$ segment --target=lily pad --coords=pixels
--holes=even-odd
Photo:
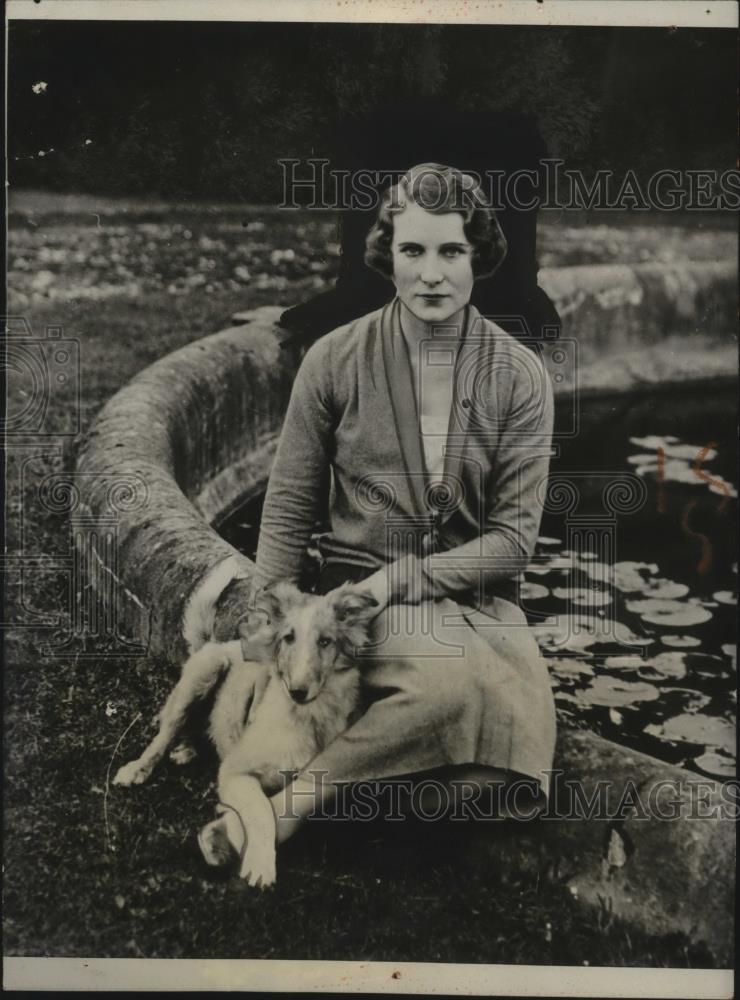
[[[661,686],[660,690],[661,696],[661,704],[672,712],[680,714],[693,714],[703,711],[712,700],[710,695],[702,693],[690,688],[669,686]],[[654,728],[659,733],[661,724],[657,724]],[[644,732],[649,732],[650,728],[646,726]]]
[[[621,591],[626,593],[641,592],[644,588],[648,576],[658,573],[658,565],[631,561],[624,561],[614,564],[614,584]]]
[[[635,467],[635,473],[642,478],[648,476],[657,475],[658,468],[657,464],[648,464],[646,465],[640,465]]]
[[[677,648],[689,648],[696,647],[701,645],[701,640],[693,636],[677,635],[667,635],[661,637],[661,642],[667,646]]]
[[[644,438],[630,438],[630,443],[647,450],[657,453],[657,449],[661,447],[666,458],[680,459],[694,463],[701,454],[702,462],[712,461],[716,457],[717,453],[715,449],[706,449],[705,446],[680,443],[677,439],[667,436],[650,435]]]
[[[531,628],[538,642],[544,649],[556,652],[563,650],[574,651],[587,649],[598,644],[620,644],[626,647],[652,644],[655,640],[650,637],[638,636],[622,623],[613,619],[577,615],[561,617],[557,624],[549,624],[533,625]]]
[[[662,653],[642,664],[638,670],[639,676],[646,680],[681,679],[686,676],[687,670],[685,659],[686,654],[675,651]]]
[[[736,488],[721,476],[715,473],[710,476],[701,473],[701,469],[693,464],[698,455],[698,451],[692,460],[677,458],[669,458],[660,468],[656,460],[645,464],[635,464],[635,473],[641,477],[652,476],[659,477],[663,481],[695,486],[708,486],[711,492],[725,497],[736,498],[738,494]],[[636,460],[642,456],[637,456],[630,456]]]
[[[685,653],[687,666],[696,677],[712,680],[723,677],[727,677],[729,673],[727,664],[722,656],[698,652],[688,651]]]
[[[573,604],[577,606],[596,608],[603,607],[612,603],[613,598],[608,592],[591,588],[576,588],[571,591],[572,596],[571,599]]]
[[[559,702],[566,702],[580,705],[581,703],[577,697],[570,692],[562,691],[556,691],[554,695],[555,699]]]
[[[596,561],[598,562],[590,562],[580,567],[581,571],[587,574],[589,578],[605,585],[612,585],[614,576],[614,569],[613,565]]]
[[[736,664],[737,647],[732,644],[725,644],[721,646],[721,650],[724,655],[731,659],[733,666]]]
[[[533,625],[532,630],[538,643],[545,649],[556,651],[566,650],[573,651],[586,649],[595,644],[594,634],[583,629],[575,631],[571,624],[571,619],[564,618],[555,625]]]
[[[661,478],[666,482],[674,482],[692,485],[700,485],[706,482],[697,472],[689,460],[684,460],[677,458],[670,458],[663,466],[661,472]]]
[[[735,744],[735,726],[725,719],[697,713],[688,713],[668,719],[662,725],[650,727],[651,733],[675,742],[686,742],[708,747],[725,749],[730,752],[734,752]]]
[[[519,593],[522,600],[541,600],[549,596],[549,589],[541,585],[530,582],[525,582],[520,585],[520,589]]]
[[[689,588],[684,584],[679,583],[662,578],[653,578],[646,583],[643,593],[649,597],[661,599],[676,599],[684,597],[689,593]]]
[[[655,448],[659,446],[664,447],[668,444],[678,444],[681,439],[673,436],[672,434],[648,434],[648,436],[643,438],[630,438],[630,443],[639,445],[642,448]]]
[[[713,600],[723,604],[733,605],[737,603],[737,596],[730,591],[718,591],[713,594]]]
[[[591,577],[605,583],[613,583],[621,590],[627,592],[639,592],[648,597],[664,599],[675,599],[685,597],[689,592],[689,588],[684,584],[676,582],[660,577],[651,577],[644,579],[638,569],[633,577],[631,570],[620,570],[618,577],[616,567],[611,567],[603,563],[592,564],[594,573],[591,566],[583,567],[586,573]],[[647,564],[631,564],[624,563],[616,565],[639,567]],[[646,568],[652,570],[654,564]]]
[[[712,618],[712,613],[707,609],[695,604],[683,603],[673,600],[654,599],[637,600],[625,602],[627,610],[637,614],[643,621],[664,626],[679,626],[688,627],[704,623]]]
[[[604,590],[596,590],[591,587],[553,587],[553,595],[563,601],[570,601],[580,607],[602,608],[606,605],[612,603],[612,596]]]
[[[617,656],[605,657],[604,666],[609,669],[626,670],[638,669],[645,665],[646,661],[639,655],[621,655]]]
[[[705,482],[693,469],[689,462],[676,459],[669,459],[660,468],[657,463],[637,466],[634,471],[643,478],[647,475],[656,476],[660,475],[661,481],[683,483],[689,485],[698,485]]]
[[[606,675],[598,675],[590,686],[578,692],[576,696],[585,704],[619,707],[632,705],[638,702],[657,700],[660,693],[659,689],[650,684],[623,680],[610,677]]]
[[[733,485],[717,475],[713,475],[709,487],[710,492],[723,496],[735,498],[738,496],[737,491]]]
[[[714,776],[721,778],[734,778],[737,772],[735,758],[719,754],[713,750],[709,750],[700,756],[694,759],[693,763],[702,770]]]
[[[546,662],[550,673],[563,680],[571,681],[581,676],[594,676],[594,667],[590,664],[576,658],[548,658]]]

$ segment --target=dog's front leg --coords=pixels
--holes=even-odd
[[[272,805],[262,789],[258,779],[250,775],[240,774],[223,767],[219,776],[219,795],[221,802],[235,810],[243,826],[246,842],[240,870],[240,877],[246,879],[250,886],[265,888],[274,885],[276,878],[276,825]]]
[[[188,708],[196,700],[205,696],[230,664],[231,644],[208,643],[189,658],[183,667],[181,678],[170,694],[160,715],[160,727],[158,733],[144,752],[139,758],[121,767],[114,778],[113,784],[127,786],[145,782],[174,741],[185,719]]]

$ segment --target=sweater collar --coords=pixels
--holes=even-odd
[[[380,319],[380,343],[385,376],[400,451],[417,517],[427,517],[436,514],[436,523],[443,524],[456,508],[444,487],[432,485],[425,462],[416,390],[409,351],[400,323],[400,300],[396,297],[383,308]],[[461,336],[435,334],[434,340],[454,350],[453,395],[445,450],[444,477],[453,496],[458,496],[465,438],[470,424],[472,406],[465,394],[466,372],[474,370],[476,351],[465,350],[465,365],[460,364],[463,344],[468,341],[480,320],[478,309],[468,304]]]

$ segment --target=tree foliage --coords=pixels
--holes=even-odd
[[[330,155],[330,137],[345,120],[424,99],[466,109],[522,112],[537,116],[551,153],[586,169],[732,168],[735,150],[735,45],[732,31],[393,25],[11,22],[9,42],[9,144],[11,185],[62,190],[269,203],[279,197],[278,158]],[[48,83],[43,94],[32,91],[37,81]]]

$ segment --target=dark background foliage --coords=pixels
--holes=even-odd
[[[466,109],[524,112],[536,116],[553,156],[563,157],[570,168],[633,170],[643,176],[659,168],[732,169],[735,165],[736,40],[733,31],[684,29],[549,29],[491,26],[421,26],[415,25],[12,22],[9,29],[9,146],[11,186],[51,190],[263,203],[279,200],[278,157],[326,156],[336,123],[408,101],[436,99]],[[37,80],[48,83],[45,93],[32,92]]]

